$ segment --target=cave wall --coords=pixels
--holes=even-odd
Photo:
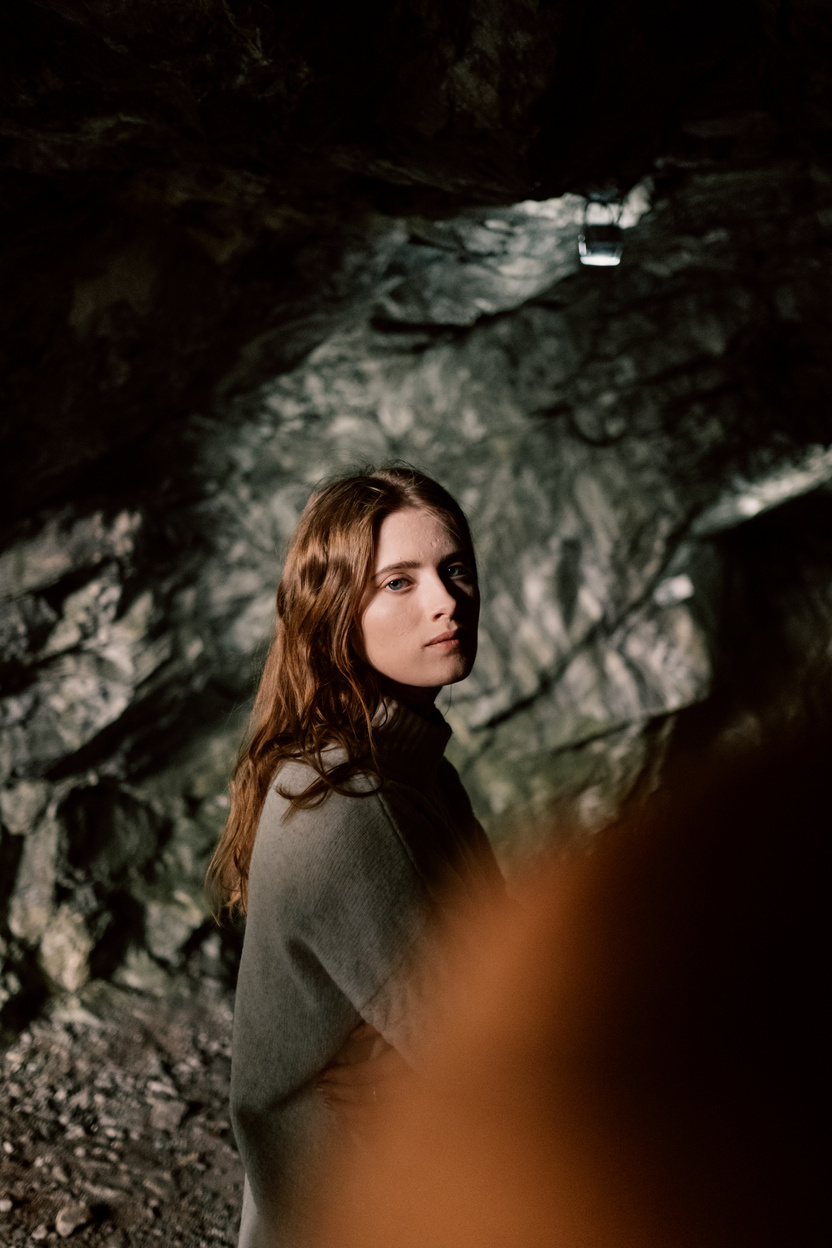
[[[589,835],[656,782],[680,715],[727,689],[748,722],[760,665],[810,684],[824,668],[830,639],[829,544],[813,535],[827,513],[830,454],[832,181],[827,10],[820,4],[653,5],[504,3],[367,6],[367,21],[320,3],[298,14],[266,4],[196,5],[14,4],[8,8],[4,280],[4,525],[0,547],[0,855],[7,1012],[100,975],[159,991],[172,969],[219,978],[234,956],[205,917],[201,878],[227,808],[226,784],[268,635],[282,548],[314,483],[341,467],[402,456],[438,476],[464,502],[477,537],[485,604],[476,673],[441,703],[455,729],[454,759],[505,859],[536,844],[544,823],[565,837]],[[576,247],[585,194],[615,185],[626,199],[624,260],[618,269],[581,268]]]

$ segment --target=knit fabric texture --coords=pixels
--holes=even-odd
[[[291,761],[281,766],[265,802],[251,861],[245,938],[236,994],[230,1111],[247,1178],[239,1248],[288,1247],[292,1216],[338,1138],[336,1119],[315,1089],[316,1080],[363,1018],[410,1062],[429,1020],[431,940],[447,886],[495,885],[500,872],[454,767],[443,756],[451,731],[438,714],[430,721],[395,703],[388,703],[376,729],[382,781],[361,773],[349,782],[350,793],[331,793],[319,807],[295,810],[277,790],[299,794],[314,777],[307,765]]]

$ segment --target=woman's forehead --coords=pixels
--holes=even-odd
[[[376,537],[374,562],[376,570],[392,562],[432,562],[452,554],[468,552],[468,543],[463,541],[461,535],[448,517],[426,508],[409,507],[396,510],[385,517],[380,526]]]

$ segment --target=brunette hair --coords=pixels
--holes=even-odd
[[[380,676],[360,655],[355,643],[364,591],[372,574],[379,528],[386,516],[410,506],[425,509],[441,518],[461,546],[474,554],[468,523],[459,505],[441,485],[409,465],[397,463],[376,469],[370,467],[322,485],[309,499],[290,542],[276,598],[276,629],[254,704],[249,730],[232,778],[230,815],[208,869],[207,885],[214,912],[246,910],[248,871],[256,830],[269,788],[278,769],[289,759],[304,761],[316,775],[306,789],[296,795],[280,791],[294,809],[318,805],[333,791],[356,795],[344,785],[359,770],[380,779],[373,737],[373,720],[381,700]],[[343,761],[326,763],[323,751],[335,744],[347,754]]]

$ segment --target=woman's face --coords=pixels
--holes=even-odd
[[[470,549],[463,549],[441,519],[422,508],[408,507],[388,515],[380,526],[375,556],[375,570],[366,589],[360,616],[360,633],[364,659],[385,678],[389,690],[404,701],[420,707],[431,706],[441,686],[457,682],[469,675],[476,657],[479,592]]]

